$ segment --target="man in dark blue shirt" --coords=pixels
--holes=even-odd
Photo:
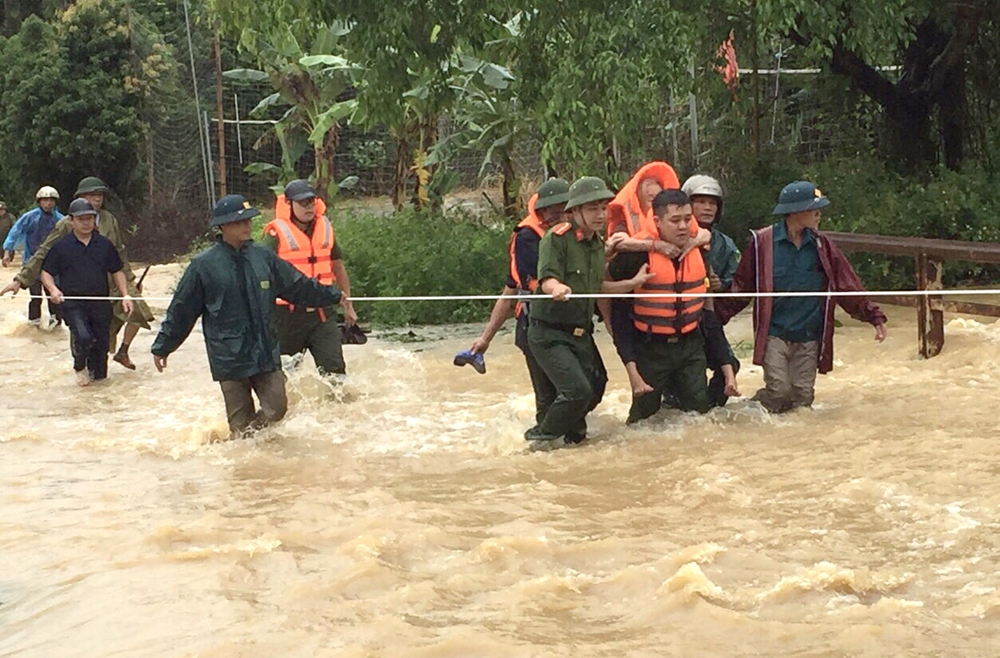
[[[123,299],[123,309],[130,314],[132,304],[128,291],[121,258],[112,242],[95,231],[95,219],[98,213],[86,199],[76,199],[70,205],[69,210],[73,231],[56,242],[45,257],[41,279],[53,302],[62,305],[63,316],[71,332],[71,347],[79,386],[87,386],[91,380],[106,379],[112,305],[109,299],[109,274]],[[59,285],[54,281],[59,277]]]

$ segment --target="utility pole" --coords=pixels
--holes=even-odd
[[[210,184],[209,167],[209,154],[206,150],[207,134],[202,139],[202,112],[200,104],[192,39],[191,34],[189,8],[188,0],[183,0],[186,33],[189,53],[189,57],[196,112],[196,123],[199,133],[199,142],[202,153],[203,172],[204,176],[206,195],[210,212],[214,204],[212,184]]]
[[[227,194],[226,162],[225,149],[225,131],[223,101],[222,70],[221,48],[218,24],[216,24],[214,41],[215,70],[217,133],[218,155],[218,172],[219,194],[220,198]]]

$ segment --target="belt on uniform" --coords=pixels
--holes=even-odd
[[[697,328],[683,334],[673,334],[669,335],[663,334],[657,334],[653,332],[642,333],[648,343],[656,343],[675,344],[693,335],[698,330]]]
[[[299,305],[288,304],[288,308],[291,314],[306,313],[318,313],[321,322],[326,322],[327,318],[326,312],[323,307],[306,307]]]
[[[536,318],[530,318],[531,323],[559,330],[564,332],[569,333],[575,337],[580,337],[593,332],[593,324],[589,323],[585,326],[561,323],[556,323]]]

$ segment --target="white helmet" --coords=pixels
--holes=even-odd
[[[682,187],[682,191],[690,197],[698,195],[712,196],[722,200],[724,195],[722,188],[718,180],[706,175],[695,175],[686,180]]]
[[[53,187],[49,186],[44,186],[39,189],[35,195],[36,201],[42,199],[46,198],[59,199],[59,194],[57,190]]]

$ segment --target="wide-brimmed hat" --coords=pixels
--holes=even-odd
[[[831,203],[813,183],[806,181],[795,181],[785,186],[779,196],[778,202],[771,214],[776,215],[785,215],[823,208]]]
[[[615,195],[608,188],[605,182],[601,178],[585,176],[575,181],[569,188],[568,195],[567,210],[583,205],[597,201],[614,199]]]
[[[570,186],[569,182],[561,178],[551,178],[545,182],[538,188],[535,209],[539,210],[560,204],[564,204],[568,202],[569,192]]]
[[[212,218],[210,222],[210,227],[215,227],[234,222],[246,220],[260,215],[260,212],[249,203],[242,195],[230,194],[219,200],[214,206]]]

